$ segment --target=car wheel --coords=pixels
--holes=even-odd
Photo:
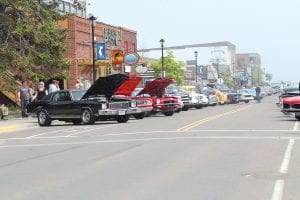
[[[295,117],[299,122],[300,120],[300,115],[295,115]]]
[[[85,109],[82,111],[82,115],[81,120],[84,125],[90,125],[95,123],[95,117],[92,113],[90,109]]]
[[[166,116],[172,116],[174,113],[174,111],[170,111],[162,113]]]
[[[51,120],[49,116],[48,115],[46,110],[41,110],[37,113],[38,123],[40,126],[47,126],[51,125]]]
[[[119,123],[124,123],[128,122],[129,118],[129,115],[123,115],[121,116],[117,116],[117,118],[116,118]]]
[[[202,105],[198,105],[194,107],[196,107],[196,109],[202,109]]]
[[[183,106],[182,111],[188,111],[189,109],[189,107],[187,106]]]
[[[248,103],[249,103],[249,100],[247,100],[243,102]]]
[[[134,117],[137,119],[143,119],[145,117],[145,113],[143,111],[142,113],[134,114]]]

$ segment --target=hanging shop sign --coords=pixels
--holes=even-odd
[[[129,65],[133,65],[137,64],[137,61],[138,63],[140,57],[139,56],[137,53],[129,53],[125,54],[124,58],[124,62]]]
[[[112,61],[112,63],[115,64],[122,64],[124,61],[124,56],[122,51],[120,50],[113,50],[112,53],[112,57],[111,55]]]

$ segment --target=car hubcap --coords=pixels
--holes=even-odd
[[[90,115],[88,111],[84,111],[83,114],[83,120],[84,122],[88,122],[90,119]]]
[[[46,114],[44,112],[40,112],[39,116],[39,120],[41,124],[44,124],[46,120]]]

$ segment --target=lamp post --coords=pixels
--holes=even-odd
[[[91,25],[92,31],[92,57],[93,73],[93,82],[95,82],[96,78],[96,74],[95,59],[95,41],[94,37],[95,33],[94,34],[95,25],[95,21],[97,18],[93,16],[90,16],[89,19],[92,23]]]
[[[161,76],[163,79],[165,74],[164,67],[164,53],[163,55],[164,44],[165,40],[164,39],[160,39],[162,54],[162,65],[161,72]]]
[[[195,66],[196,74],[195,72],[196,79],[195,80],[197,84],[198,81],[198,72],[197,63],[198,51],[194,51],[195,59]]]

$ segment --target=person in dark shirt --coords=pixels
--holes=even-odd
[[[260,92],[261,94],[261,89],[258,85],[255,89],[256,93],[256,99],[259,104],[261,101]]]
[[[46,88],[45,89],[45,85],[43,81],[40,81],[37,89],[35,92],[34,97],[33,95],[32,101],[36,101],[39,100],[48,95],[48,92]]]

